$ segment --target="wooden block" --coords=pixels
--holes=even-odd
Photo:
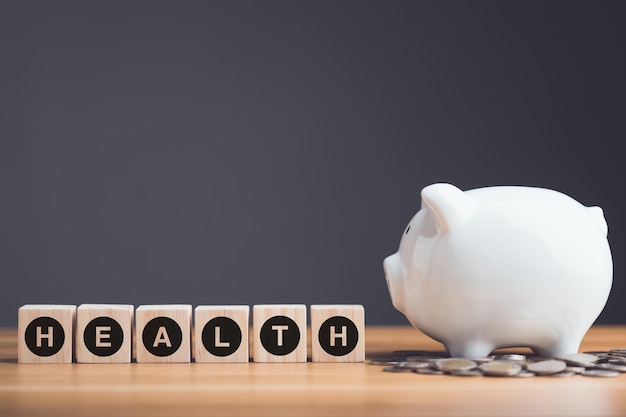
[[[365,357],[364,324],[364,309],[362,305],[311,305],[310,310],[311,319],[312,357],[312,362],[364,362]]]
[[[76,315],[76,334],[75,341],[76,361],[80,363],[131,363],[131,354],[133,319],[134,306],[130,305],[90,304],[83,304],[78,307]]]
[[[249,305],[241,306],[196,306],[194,317],[194,356],[196,362],[249,362],[249,344],[248,340],[249,326]]]
[[[253,362],[307,362],[307,344],[306,309],[305,305],[295,304],[297,305],[253,305],[253,332],[255,337],[253,347]]]
[[[71,363],[73,359],[73,337],[75,324],[76,306],[72,305],[24,305],[18,309],[18,363]]]
[[[191,359],[191,319],[192,309],[191,305],[141,305],[136,310],[136,331],[135,335],[137,342],[136,353],[137,363],[188,363]]]

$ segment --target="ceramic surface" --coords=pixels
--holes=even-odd
[[[510,186],[481,188],[463,192],[451,184],[434,184],[422,189],[422,207],[409,223],[402,237],[398,252],[384,259],[384,269],[393,305],[406,316],[412,325],[444,344],[452,356],[483,357],[496,348],[522,346],[531,348],[542,356],[551,357],[577,352],[582,338],[603,309],[612,285],[612,260],[607,237],[607,225],[601,208],[584,206],[575,200],[557,191],[539,188]]]

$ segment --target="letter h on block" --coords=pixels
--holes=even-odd
[[[310,306],[312,342],[312,362],[363,362],[365,358],[364,323],[364,309],[362,305],[314,305]]]
[[[83,304],[78,307],[76,317],[76,361],[80,363],[130,363],[132,354],[132,335],[134,306],[130,305]]]
[[[188,363],[191,359],[191,319],[192,309],[191,305],[141,305],[136,310],[136,319],[137,363]]]
[[[24,305],[18,309],[18,363],[71,363],[73,359],[73,345],[74,323],[76,311],[76,306],[72,305]]]

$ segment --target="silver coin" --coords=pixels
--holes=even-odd
[[[596,364],[595,369],[601,369],[615,371],[622,373],[626,373],[626,365],[623,365],[611,363],[599,363],[601,364]]]
[[[429,368],[422,368],[420,369],[413,369],[412,371],[415,373],[419,374],[438,375],[445,375],[445,373],[441,371],[435,369]]]
[[[513,376],[518,374],[522,371],[522,367],[518,364],[510,361],[494,360],[494,361],[481,364],[479,368],[485,375],[494,376]]]
[[[472,358],[464,358],[473,361],[479,364],[482,363],[490,362],[494,360],[494,356],[488,356],[486,357],[482,357],[476,358],[470,357]]]
[[[453,376],[483,376],[482,372],[477,369],[473,369],[469,370],[461,370],[451,371],[449,374]]]
[[[619,356],[626,356],[626,348],[619,348],[617,349],[612,349],[607,353]]]
[[[371,365],[384,366],[388,366],[395,365],[401,362],[405,362],[404,360],[400,360],[395,358],[378,358],[374,359],[370,359],[368,363]]]
[[[569,360],[571,361],[565,361],[568,366],[577,367],[589,368],[593,368],[597,362],[592,362],[588,363],[584,362],[577,362],[573,361]]]
[[[581,375],[585,376],[600,377],[616,377],[620,375],[620,373],[616,371],[607,370],[599,369],[589,369],[584,371]]]
[[[598,355],[591,354],[587,353],[573,353],[571,354],[566,354],[559,357],[558,359],[565,360],[565,361],[570,360],[577,362],[583,362],[587,363],[596,361],[598,359]]]
[[[565,372],[566,371],[574,372],[576,374],[580,374],[585,371],[586,368],[585,367],[573,366],[569,366],[565,368]]]
[[[571,377],[575,375],[576,375],[576,373],[572,371],[565,370],[563,371],[547,375],[545,376],[552,377]]]
[[[394,366],[396,365],[392,366],[388,366],[383,368],[382,370],[385,372],[389,372],[400,373],[404,372],[405,373],[414,371],[410,368],[407,368],[399,366]]]
[[[538,375],[546,375],[555,374],[564,371],[567,365],[564,361],[558,360],[543,360],[545,361],[536,362],[531,364],[526,367],[527,370],[534,373]]]
[[[565,361],[568,364],[575,366],[587,366],[585,367],[591,366],[598,361],[599,357],[596,355],[581,353],[583,354],[578,353],[574,354],[568,354],[560,356],[558,359]]]
[[[618,364],[622,365],[626,365],[626,356],[625,358],[617,357],[612,357],[607,359],[608,363]]]
[[[494,356],[494,360],[501,361],[513,361],[518,362],[518,361],[522,362],[527,360],[527,356],[520,354],[504,354],[500,355],[496,355]]]
[[[431,364],[427,362],[418,362],[408,361],[406,362],[402,362],[397,364],[396,366],[412,369],[420,369],[427,368],[431,367]]]
[[[617,359],[626,359],[626,356],[612,355],[609,353],[603,353],[595,356],[599,357],[598,358],[598,360]]]
[[[461,371],[469,370],[477,368],[477,363],[471,360],[466,359],[462,358],[444,358],[446,359],[441,359],[435,362],[436,369],[446,372]]]

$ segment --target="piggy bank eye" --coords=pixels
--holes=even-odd
[[[410,230],[411,226],[409,225],[406,230],[405,233],[405,235],[408,234],[409,230]]]

